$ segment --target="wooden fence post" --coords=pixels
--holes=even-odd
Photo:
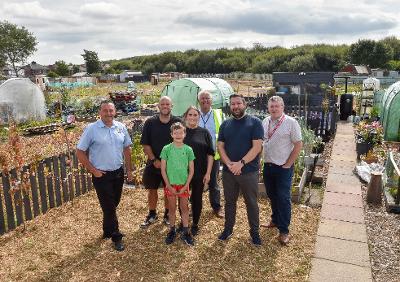
[[[42,214],[45,214],[47,211],[48,210],[47,199],[46,189],[44,171],[44,166],[42,161],[40,161],[38,165],[38,169],[37,173],[38,179],[38,184],[41,201],[41,208]]]
[[[14,212],[12,204],[12,199],[10,193],[10,185],[9,174],[5,175],[6,174],[2,174],[2,181],[4,194],[4,198],[6,210],[6,214],[7,220],[8,230],[12,230],[15,229],[15,219]]]
[[[54,175],[55,189],[55,194],[56,206],[60,206],[62,204],[61,195],[61,186],[60,181],[61,179],[59,167],[59,156],[53,156],[52,158]]]
[[[0,188],[0,235],[5,233],[6,232],[5,219],[3,209],[3,200],[2,191]],[[0,178],[2,178],[2,173],[0,173]]]

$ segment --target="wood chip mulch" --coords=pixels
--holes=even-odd
[[[291,228],[292,241],[289,246],[283,247],[276,240],[277,230],[261,229],[262,247],[255,247],[250,243],[247,219],[243,199],[239,199],[236,225],[233,237],[226,243],[217,241],[217,237],[222,230],[224,221],[213,216],[208,200],[208,195],[204,194],[204,204],[199,233],[194,247],[188,247],[178,240],[169,246],[165,245],[164,240],[168,229],[160,220],[146,230],[140,229],[139,225],[147,214],[146,200],[148,195],[144,189],[124,189],[121,203],[118,211],[121,230],[125,233],[124,241],[127,249],[120,253],[113,250],[110,240],[101,240],[101,213],[96,196],[93,191],[76,199],[71,203],[55,208],[27,223],[25,232],[20,227],[0,237],[0,281],[181,281],[307,281],[311,265],[311,258],[313,254],[320,210],[294,204]],[[265,199],[259,199],[261,223],[269,220],[270,213],[269,202]],[[159,202],[159,216],[162,216],[162,208]]]

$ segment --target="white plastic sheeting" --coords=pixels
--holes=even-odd
[[[13,78],[6,81],[0,85],[0,124],[8,121],[10,114],[17,123],[29,120],[41,120],[45,119],[45,100],[43,92],[41,91],[39,87],[26,78]]]
[[[370,90],[375,91],[380,89],[380,81],[377,79],[373,77],[366,78],[368,79],[363,80],[363,90]]]

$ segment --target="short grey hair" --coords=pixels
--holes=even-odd
[[[198,96],[198,100],[200,100],[200,97],[203,95],[208,95],[211,100],[212,98],[212,97],[211,93],[207,90],[203,90],[199,92],[197,98]]]
[[[268,103],[268,104],[272,102],[277,102],[281,104],[283,107],[284,105],[284,99],[283,101],[282,97],[278,96],[273,96],[269,98]]]

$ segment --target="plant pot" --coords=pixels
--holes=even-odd
[[[367,143],[356,143],[357,160],[358,159],[360,159],[360,156],[366,154],[373,148],[373,144]]]

